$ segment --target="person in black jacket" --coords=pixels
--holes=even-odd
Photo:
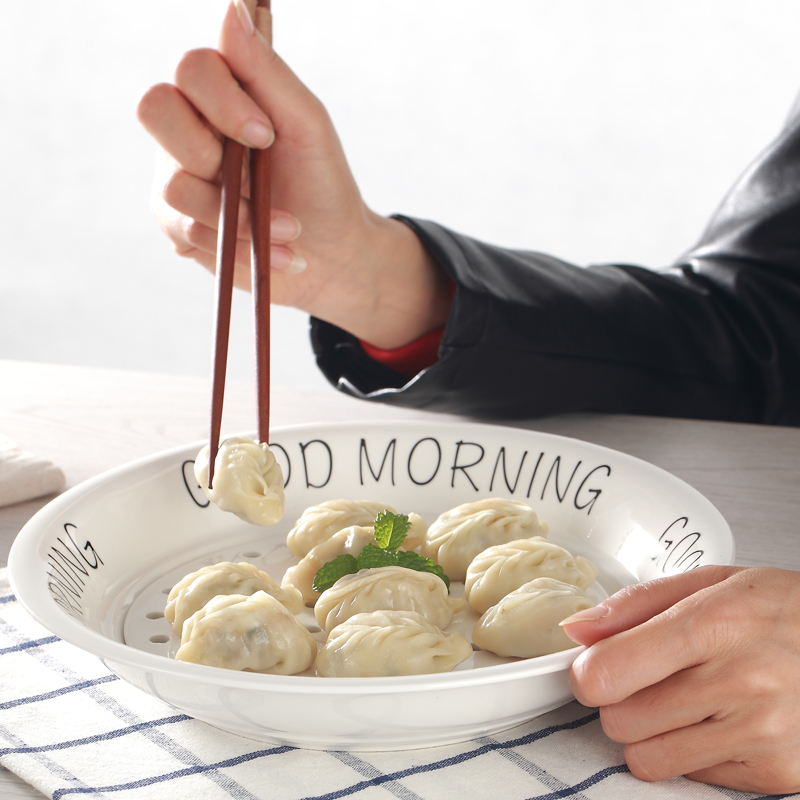
[[[336,386],[360,398],[487,417],[526,417],[580,410],[677,416],[800,425],[800,114],[793,114],[779,138],[731,190],[698,245],[672,267],[658,272],[622,264],[579,268],[549,256],[495,248],[425,221],[377,216],[362,201],[327,112],[255,30],[244,0],[234,0],[223,23],[219,49],[187,52],[176,71],[175,83],[152,86],[139,103],[139,119],[166,152],[155,214],[178,252],[214,270],[222,133],[251,147],[274,147],[272,239],[273,301],[308,311],[319,367]],[[783,792],[800,790],[800,692],[800,622],[792,610],[800,596],[800,574],[781,570],[710,567],[625,590],[566,624],[571,637],[589,646],[572,667],[571,681],[579,701],[600,706],[605,732],[626,745],[626,758],[633,774],[650,781],[685,773],[695,779],[753,791]],[[243,201],[236,284],[249,286],[248,208]],[[398,369],[390,354],[429,345],[433,336],[439,351],[414,355],[415,369]]]

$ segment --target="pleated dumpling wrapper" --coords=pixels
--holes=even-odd
[[[376,545],[372,527],[351,526],[336,533],[328,539],[317,545],[295,565],[288,568],[283,577],[281,586],[285,588],[292,587],[301,592],[305,605],[313,605],[321,595],[313,587],[313,582],[317,572],[323,565],[343,554],[349,554],[357,557],[367,544]]]
[[[447,672],[470,657],[473,651],[469,642],[459,633],[446,634],[416,612],[382,610],[357,614],[333,629],[317,658],[317,674],[327,677],[383,677]]]
[[[165,610],[165,617],[175,633],[181,635],[184,622],[201,609],[213,598],[220,595],[239,595],[248,596],[260,591],[264,591],[274,597],[293,614],[299,614],[305,609],[301,593],[293,587],[281,587],[266,573],[249,563],[222,562],[217,564],[204,567],[186,576],[172,588],[168,596],[168,600]]]
[[[306,509],[287,536],[287,546],[292,554],[299,558],[303,558],[315,547],[330,538],[336,533],[352,526],[373,527],[378,514],[384,511],[396,513],[394,508],[385,504],[369,501],[356,501],[339,499],[326,501]],[[405,550],[415,550],[421,543],[427,531],[427,525],[420,516],[412,513],[408,515],[411,526],[402,545]]]
[[[363,570],[340,578],[334,585],[322,593],[316,603],[314,611],[317,622],[326,633],[330,633],[335,627],[356,614],[382,610],[412,611],[420,614],[436,627],[443,629],[449,625],[454,614],[464,609],[467,605],[463,599],[449,597],[447,587],[442,579],[431,573],[418,571],[398,566],[388,566]]]
[[[316,642],[308,630],[302,626],[292,614],[272,596],[262,591],[249,596],[233,595],[215,597],[189,619],[184,626],[181,645],[176,654],[176,660],[235,670],[245,670],[283,675],[289,675],[305,671],[314,663],[317,652]]]
[[[506,595],[532,580],[545,577],[551,578],[586,589],[593,583],[599,571],[592,561],[581,556],[575,557],[566,549],[542,537],[531,537],[488,548],[477,555],[468,567],[465,584],[465,593],[469,606],[481,615]]]
[[[247,437],[233,437],[221,442],[216,457],[212,490],[208,488],[209,450],[208,445],[199,452],[194,467],[195,477],[209,499],[223,510],[233,513],[246,522],[256,525],[264,526],[276,524],[281,520],[285,508],[284,480],[281,468],[266,443],[259,443]]]
[[[479,647],[501,656],[528,658],[550,654],[577,646],[558,624],[576,612],[593,607],[595,603],[581,588],[550,578],[537,578],[512,592],[486,611],[473,628],[473,643]]]
[[[546,523],[540,522],[535,512],[523,502],[499,498],[488,498],[480,501],[462,504],[444,513],[430,525],[419,552],[424,556],[431,558],[442,567],[446,575],[453,581],[464,581],[468,567],[477,554],[489,547],[532,536],[546,536],[548,531]]]

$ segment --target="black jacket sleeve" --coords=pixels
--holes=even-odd
[[[575,411],[595,411],[800,425],[800,113],[794,113],[780,136],[748,170],[724,200],[697,246],[670,268],[658,271],[620,264],[580,268],[544,254],[501,249],[452,232],[430,222],[403,218],[456,284],[450,316],[442,338],[438,362],[409,380],[367,357],[355,338],[330,324],[312,318],[312,342],[320,369],[333,384],[354,396],[393,404],[494,418],[525,418]]]

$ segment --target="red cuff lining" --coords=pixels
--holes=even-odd
[[[444,328],[442,327],[427,333],[415,340],[398,348],[387,350],[380,349],[362,340],[359,341],[363,349],[370,358],[390,368],[409,379],[424,369],[431,366],[438,361],[438,352]],[[449,288],[451,300],[455,293],[456,287],[454,280],[449,278]]]
[[[425,334],[417,339],[401,347],[389,350],[382,350],[362,340],[359,340],[362,347],[369,357],[390,368],[407,378],[411,378],[422,370],[434,364],[438,359],[438,350],[444,330],[443,327]]]

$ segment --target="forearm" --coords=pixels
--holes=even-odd
[[[356,340],[316,322],[314,336],[319,365],[333,382],[357,395],[390,403],[495,417],[530,417],[584,410],[799,424],[794,410],[800,406],[796,390],[784,383],[777,395],[773,389],[790,371],[791,352],[776,362],[768,353],[761,359],[747,337],[751,334],[748,310],[700,274],[675,270],[660,274],[634,267],[606,266],[584,270],[542,255],[513,253],[478,243],[427,223],[414,223],[420,235],[457,284],[450,316],[442,338],[438,362],[410,382],[368,359]],[[772,330],[783,337],[786,350],[789,333]]]
[[[739,405],[749,380],[746,372],[708,373],[725,338],[717,332],[704,354],[695,353],[691,311],[679,312],[622,268],[606,267],[586,271],[542,255],[510,253],[458,236],[428,223],[415,223],[416,229],[450,272],[456,288],[437,363],[408,383],[398,376],[391,380],[382,367],[373,369],[356,340],[340,339],[334,348],[321,347],[323,337],[336,335],[317,323],[315,343],[321,366],[330,379],[338,380],[327,354],[338,359],[342,378],[351,384],[353,393],[385,402],[494,417],[526,417],[581,410],[704,416],[698,409],[705,395],[717,395],[720,381],[727,382],[726,396]],[[720,411],[726,419],[752,415],[753,409],[734,407]],[[665,291],[682,291],[667,285]],[[694,404],[681,400],[687,394]]]
[[[360,241],[350,249],[352,261],[342,273],[347,275],[349,285],[340,303],[325,303],[315,315],[382,349],[398,348],[445,324],[450,311],[450,285],[447,275],[409,227],[396,219],[381,217],[366,210]]]
[[[407,220],[427,249],[457,286],[442,339],[438,362],[409,381],[366,358],[357,342],[317,323],[313,334],[319,365],[331,380],[353,394],[390,403],[495,417],[528,417],[582,410],[723,419],[800,425],[800,225],[800,126],[791,124],[772,147],[750,168],[720,208],[699,245],[671,269],[659,273],[635,267],[610,265],[581,269],[545,255],[507,251],[460,236],[431,223]]]

